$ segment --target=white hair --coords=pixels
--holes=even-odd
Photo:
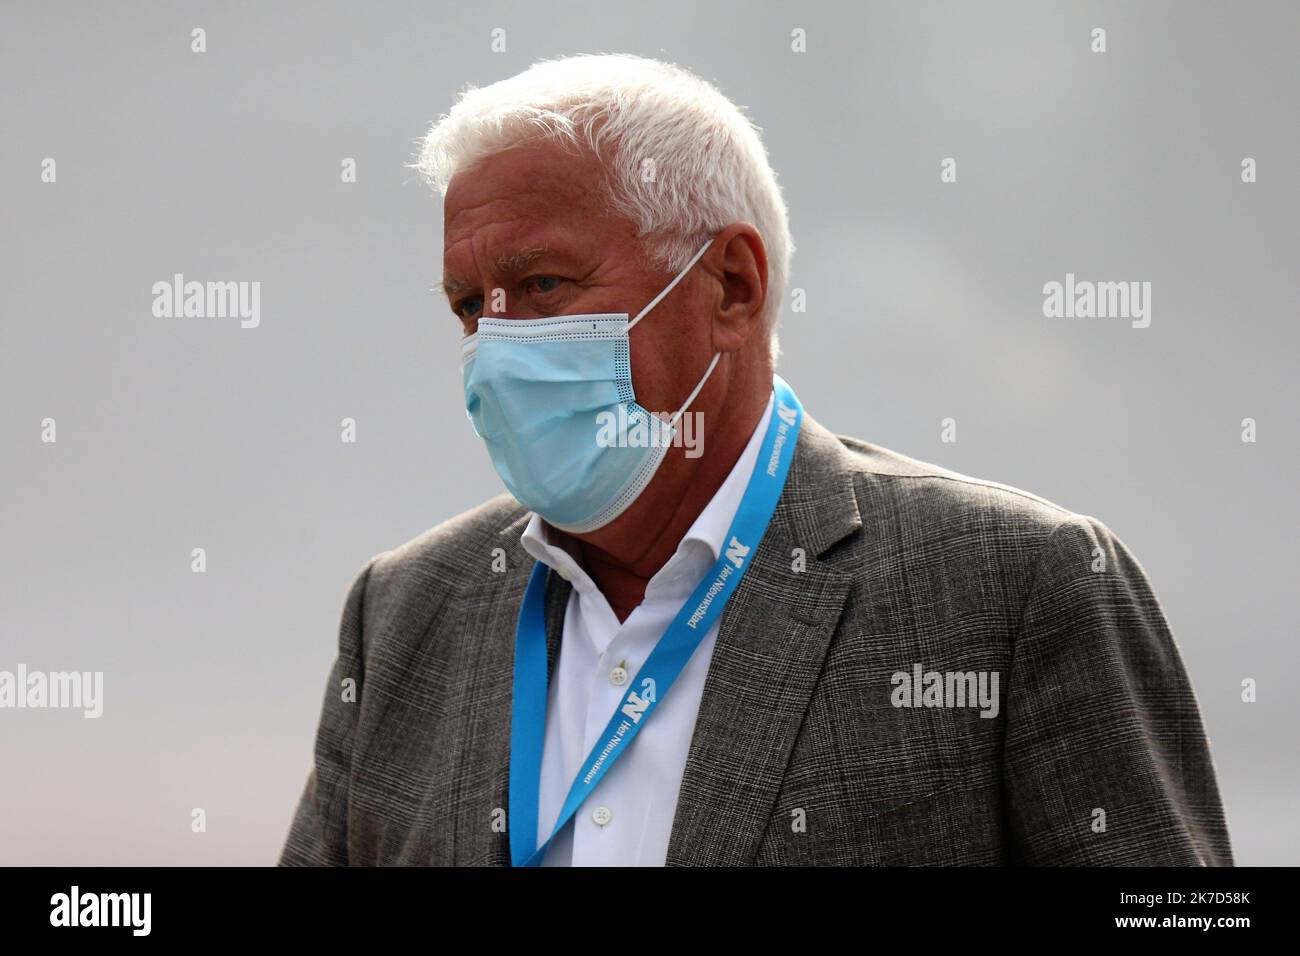
[[[756,127],[736,105],[711,84],[678,65],[631,55],[583,55],[540,61],[521,73],[482,88],[466,87],[449,113],[437,118],[424,140],[415,168],[444,196],[453,175],[490,155],[521,144],[547,140],[587,150],[602,163],[607,181],[601,184],[610,210],[635,223],[652,266],[671,273],[681,270],[710,236],[737,220],[752,223],[763,239],[768,257],[767,296],[762,315],[770,334],[773,362],[778,354],[776,326],[786,288],[793,245],[785,202]]]

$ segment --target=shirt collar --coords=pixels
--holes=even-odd
[[[693,547],[691,541],[705,546],[714,561],[718,560],[724,548],[726,534],[737,512],[759,454],[773,410],[774,395],[769,397],[765,411],[743,451],[725,480],[685,534],[674,555],[661,571],[666,570]],[[532,513],[521,537],[521,544],[531,556],[555,570],[582,595],[597,587],[575,558],[556,543],[552,530],[538,514]]]
[[[682,541],[699,541],[708,547],[715,561],[721,556],[725,543],[725,537],[737,512],[759,454],[772,412],[774,396],[770,396],[765,411],[738,460],[709,503],[701,512],[684,537]]]

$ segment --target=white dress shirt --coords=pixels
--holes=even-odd
[[[672,558],[648,581],[643,601],[621,624],[603,594],[579,563],[553,540],[551,529],[534,513],[520,539],[528,553],[572,583],[554,677],[549,686],[541,772],[538,823],[538,845],[549,836],[577,773],[662,634],[721,554],[725,536],[738,509],[759,452],[774,404],[770,398],[765,412],[735,466],[683,538]],[[664,866],[682,777],[718,629],[715,622],[629,748],[610,769],[552,843],[542,861],[546,866]]]

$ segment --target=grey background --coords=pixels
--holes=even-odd
[[[96,722],[71,711],[0,710],[0,864],[222,864],[274,862],[305,777],[345,588],[365,560],[498,492],[500,485],[463,414],[456,321],[430,288],[441,272],[441,208],[408,168],[419,136],[467,81],[486,85],[548,55],[631,51],[680,62],[717,83],[760,124],[787,197],[797,247],[790,284],[807,290],[808,312],[785,317],[781,371],[824,425],[966,473],[1015,485],[1107,522],[1144,562],[1171,621],[1202,704],[1240,864],[1298,862],[1295,535],[1298,172],[1296,3],[609,3],[5,3],[0,12],[0,178],[4,228],[0,233],[0,669],[104,670],[106,714]],[[1043,318],[1041,287],[1070,270],[1082,279],[1152,281],[1153,324]],[[234,319],[154,319],[151,286],[178,271],[193,279],[262,281],[262,327],[243,331]],[[358,444],[339,442],[342,417],[358,419]],[[1108,53],[1089,52],[1092,27],[1108,29]],[[944,156],[958,159],[958,183],[938,182]],[[360,181],[340,183],[341,158],[356,157]],[[191,548],[207,548],[208,573],[190,573]],[[1242,157],[1258,160],[1259,183],[1240,182]],[[1240,442],[1241,418],[1258,420],[1258,444]],[[44,417],[58,419],[58,444],[39,442]],[[808,52],[790,53],[791,28],[808,30]],[[1239,701],[1243,677],[1259,681],[1258,703]],[[507,29],[507,53],[490,53],[491,28]],[[208,53],[189,52],[194,26],[207,29]],[[958,443],[940,442],[942,418],[958,420]],[[40,182],[42,158],[57,159],[58,183]],[[207,810],[207,833],[190,832],[191,808]]]

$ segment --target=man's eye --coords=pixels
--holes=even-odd
[[[453,310],[458,317],[463,318],[469,318],[480,310],[482,301],[481,297],[467,297],[456,304]],[[467,309],[472,307],[472,311],[467,312]]]
[[[545,294],[555,290],[563,280],[554,276],[539,276],[528,280],[530,284],[534,286],[537,292]]]

